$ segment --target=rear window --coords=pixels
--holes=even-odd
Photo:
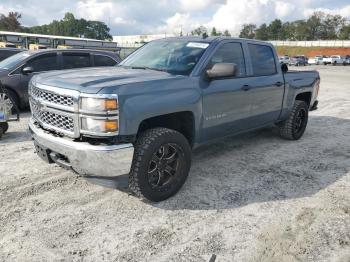
[[[257,76],[261,76],[272,75],[276,73],[277,72],[276,65],[274,57],[274,54],[271,47],[270,46],[255,44],[248,44],[248,48],[250,53],[252,64],[253,70],[253,74]]]
[[[63,67],[63,69],[69,69],[80,68],[89,67],[91,66],[90,59],[90,54],[88,53],[62,53]]]
[[[19,52],[8,50],[0,50],[0,61],[1,61],[9,57],[18,53]]]
[[[115,60],[108,56],[102,55],[94,55],[94,66],[98,66],[96,67],[103,66],[113,66],[117,64],[117,62]]]

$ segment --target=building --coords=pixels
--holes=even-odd
[[[15,32],[0,31],[0,42],[6,42],[11,43],[19,47],[28,48],[32,45],[36,45],[45,48],[55,48],[59,47],[64,48],[87,48],[104,50],[119,51],[120,49],[117,43],[115,42],[98,40],[94,39],[82,38],[50,35],[32,34],[25,33]]]

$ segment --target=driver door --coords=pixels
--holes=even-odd
[[[31,78],[36,74],[48,71],[57,70],[59,69],[58,56],[56,52],[52,53],[44,54],[39,55],[30,59],[20,68],[21,74],[21,89],[23,89],[23,92],[28,92],[28,85]],[[32,67],[34,71],[32,72],[34,73],[27,74],[23,74],[22,69],[26,67]],[[29,101],[25,101],[26,104]]]
[[[217,48],[206,67],[206,70],[211,68],[215,63],[234,63],[236,66],[236,72],[235,76],[227,78],[204,80],[203,95],[203,126],[201,138],[202,142],[236,133],[247,128],[247,124],[250,114],[251,100],[251,96],[249,91],[251,83],[250,79],[246,77],[247,73],[243,44],[239,42],[224,42]]]

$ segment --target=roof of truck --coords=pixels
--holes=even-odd
[[[259,40],[242,38],[235,37],[219,36],[212,37],[214,36],[212,36],[204,38],[199,36],[181,36],[177,37],[171,37],[160,39],[159,40],[183,40],[201,42],[210,43],[214,41],[227,40],[233,40],[246,41],[262,43],[266,43],[270,44],[268,42]],[[157,41],[159,41],[158,40],[154,40]]]

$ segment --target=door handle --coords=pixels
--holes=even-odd
[[[276,87],[277,85],[278,87],[283,85],[283,83],[279,81],[275,83]]]
[[[241,88],[241,90],[246,91],[250,90],[251,88],[251,86],[247,85],[243,85]]]

